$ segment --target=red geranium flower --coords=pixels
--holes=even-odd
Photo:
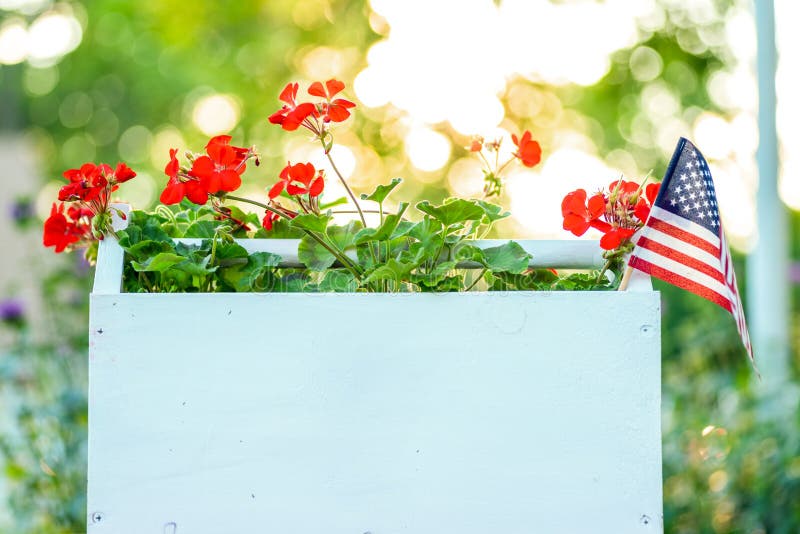
[[[340,98],[332,100],[333,97],[344,89],[345,84],[339,80],[331,79],[326,81],[324,88],[321,82],[316,82],[312,83],[308,90],[309,95],[325,98],[327,102],[322,105],[322,113],[324,122],[341,122],[347,119],[350,115],[349,109],[355,107],[354,103],[348,100]]]
[[[111,169],[108,165],[102,164],[98,166],[92,163],[86,163],[77,169],[71,169],[64,172],[63,175],[70,183],[62,187],[57,198],[61,201],[71,201],[80,200],[88,202],[97,199],[103,192],[108,184],[107,175],[112,174]]]
[[[189,174],[194,177],[198,178],[203,189],[209,194],[214,194],[221,191],[230,192],[235,191],[241,184],[241,175],[245,169],[245,162],[249,149],[229,145],[232,136],[224,135],[212,137],[205,148],[208,155],[204,155],[195,159]]]
[[[483,144],[484,140],[483,137],[477,136],[472,139],[469,147],[469,151],[474,152],[480,152],[483,148]]]
[[[180,166],[176,156],[178,149],[170,149],[170,160],[167,164],[164,172],[169,177],[169,181],[160,196],[160,201],[166,205],[179,204],[185,196],[192,202],[199,205],[205,204],[208,198],[208,193],[201,184],[199,178],[189,177],[184,180],[179,176]]]
[[[118,163],[117,168],[112,171],[111,167],[105,164],[96,165],[92,163],[86,163],[78,169],[69,169],[62,174],[70,183],[61,188],[58,197],[60,201],[80,201],[89,202],[99,199],[104,202],[108,199],[109,193],[114,191],[118,188],[118,184],[127,181],[136,176],[136,173],[123,163]]]
[[[271,231],[273,227],[273,223],[281,217],[279,215],[271,211],[266,211],[263,219],[262,220],[262,225],[265,230]]]
[[[651,183],[646,186],[645,191],[645,196],[639,199],[634,209],[634,214],[642,223],[646,222],[649,216],[651,208],[654,204],[659,191],[660,183]]]
[[[265,230],[270,231],[272,230],[274,222],[280,219],[281,215],[266,209],[264,218],[262,220],[262,225]],[[272,205],[280,208],[284,216],[292,219],[297,216],[297,212],[290,211],[282,208],[279,204],[276,203]]]
[[[281,109],[271,115],[268,119],[270,123],[281,125],[284,130],[293,131],[297,129],[308,116],[316,113],[316,107],[310,103],[305,103],[297,104],[296,99],[299,83],[289,83],[280,94],[279,98],[284,104]]]
[[[289,163],[281,172],[279,176],[279,180],[270,190],[268,194],[270,199],[276,198],[285,189],[289,195],[303,195],[307,194],[312,198],[320,195],[324,188],[324,174],[322,169],[317,173],[312,163],[300,163],[293,165]]]
[[[639,184],[635,182],[622,180],[616,180],[610,183],[608,187],[609,191],[612,195],[616,193],[619,195],[629,195],[634,193],[639,190]]]
[[[519,138],[514,134],[512,134],[512,140],[518,149],[514,156],[520,159],[523,165],[527,167],[533,167],[541,161],[541,148],[538,142],[532,139],[530,131],[526,130],[523,134],[521,138]]]
[[[611,230],[611,225],[598,219],[605,213],[606,203],[602,194],[596,194],[589,198],[587,205],[587,192],[581,188],[565,195],[561,206],[564,219],[563,224],[564,229],[570,231],[577,236],[581,236],[587,231],[589,227],[593,227],[603,231]]]
[[[77,242],[81,239],[82,232],[78,231],[74,223],[68,220],[64,213],[65,205],[53,203],[51,210],[51,214],[44,224],[43,244],[47,247],[54,246],[56,254],[62,252],[70,245]]]
[[[632,237],[636,230],[632,228],[612,228],[604,234],[600,241],[600,246],[605,250],[613,250],[620,246],[622,242]]]
[[[131,179],[137,174],[124,163],[120,162],[117,166],[114,172],[114,179],[115,183],[123,183]]]

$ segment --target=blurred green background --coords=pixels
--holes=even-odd
[[[87,298],[93,272],[75,256],[56,257],[41,248],[41,224],[60,185],[60,172],[88,161],[126,162],[140,174],[119,193],[137,207],[152,206],[161,191],[169,147],[200,151],[211,134],[231,133],[234,145],[259,147],[263,165],[245,174],[244,194],[261,199],[287,159],[323,163],[322,154],[300,133],[288,135],[265,119],[280,107],[276,96],[287,82],[339,78],[347,84],[345,96],[358,102],[354,119],[337,127],[333,154],[358,193],[398,175],[406,178],[397,200],[480,194],[480,168],[465,148],[472,133],[495,139],[529,128],[545,149],[542,166],[512,173],[502,202],[515,216],[497,231],[504,237],[570,237],[560,229],[560,198],[574,188],[597,189],[622,173],[637,180],[649,171],[661,177],[679,135],[691,137],[711,163],[727,232],[738,253],[739,284],[748,284],[743,256],[758,238],[755,209],[757,126],[756,122],[755,31],[751,2],[743,0],[467,1],[316,0],[212,2],[161,2],[0,0],[0,175],[4,261],[0,276],[0,533],[85,532]],[[716,532],[791,533],[800,531],[800,422],[796,399],[800,317],[798,313],[800,190],[797,174],[800,134],[793,120],[795,84],[786,67],[800,48],[788,25],[797,9],[790,0],[778,0],[778,125],[782,143],[781,208],[790,214],[790,277],[773,281],[792,293],[791,365],[784,405],[760,403],[751,370],[729,314],[702,299],[657,282],[663,301],[663,427],[665,531],[672,533]],[[327,195],[342,196],[332,183]]]

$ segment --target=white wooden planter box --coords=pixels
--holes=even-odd
[[[639,281],[638,291],[398,294],[120,294],[121,249],[109,239],[101,245],[95,289],[91,296],[88,507],[88,531],[97,534],[232,534],[236,533],[313,534],[426,534],[639,533],[662,532],[660,401],[660,304],[647,279]],[[522,242],[539,263],[572,266],[597,262],[596,242]],[[280,246],[276,241],[247,242],[249,248]]]

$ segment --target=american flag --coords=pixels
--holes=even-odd
[[[647,221],[635,241],[636,245],[629,261],[629,266],[694,293],[715,303],[729,311],[735,317],[738,332],[753,364],[753,353],[729,248],[725,238],[719,214],[716,194],[708,164],[702,155],[691,142],[681,137],[670,163]]]

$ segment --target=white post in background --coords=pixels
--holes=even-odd
[[[754,0],[757,35],[757,68],[759,99],[758,125],[759,129],[759,142],[757,157],[759,176],[757,198],[757,220],[758,238],[756,246],[747,259],[747,276],[748,316],[755,357],[763,379],[757,386],[764,405],[764,414],[768,417],[780,415],[780,403],[789,380],[789,349],[788,330],[789,304],[786,215],[778,194],[778,143],[776,125],[776,90],[775,81],[777,57],[775,38],[774,0]]]

